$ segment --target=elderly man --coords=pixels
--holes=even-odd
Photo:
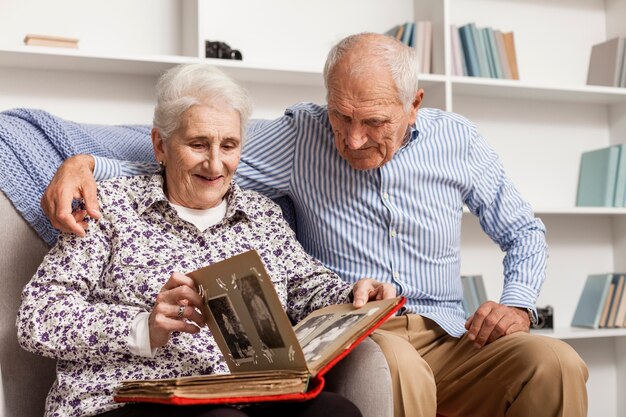
[[[253,123],[248,133],[256,138],[244,151],[238,172],[240,185],[274,197],[289,195],[296,208],[299,239],[307,251],[351,283],[366,275],[392,284],[408,299],[406,313],[388,321],[372,338],[382,347],[391,369],[394,393],[395,416],[433,416],[438,412],[447,416],[585,416],[587,367],[572,348],[560,341],[527,333],[536,315],[534,305],[545,276],[547,252],[544,227],[507,177],[497,156],[473,124],[459,115],[435,109],[419,109],[424,93],[417,85],[418,66],[414,51],[391,38],[374,34],[358,34],[344,39],[330,51],[324,71],[328,106],[303,103],[290,107],[280,119]],[[487,301],[467,321],[461,306],[462,288],[460,277],[460,228],[464,203],[478,217],[485,232],[505,251],[503,292],[499,303]],[[42,203],[55,226],[83,234],[85,214],[98,218],[95,184],[89,168],[94,158],[82,156],[66,161],[47,190]],[[94,170],[97,178],[149,168],[97,158]],[[84,197],[88,211],[70,213],[71,197]]]

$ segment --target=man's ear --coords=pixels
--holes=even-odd
[[[165,158],[166,158],[165,153],[164,147],[165,147],[164,141],[158,129],[154,127],[151,131],[151,135],[154,153],[157,162],[165,164],[166,163]]]
[[[420,88],[417,92],[411,104],[410,113],[410,117],[411,123],[415,121],[417,114],[419,108],[422,102],[424,95],[424,90]]]

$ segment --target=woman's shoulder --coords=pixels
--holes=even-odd
[[[155,187],[155,182],[161,181],[154,175],[141,175],[143,176],[120,177],[104,180],[98,183],[98,195],[99,201],[103,209],[108,208],[125,206],[126,204],[133,205],[153,192]]]

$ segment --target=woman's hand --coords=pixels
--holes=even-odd
[[[362,278],[353,286],[353,303],[354,307],[359,308],[366,304],[369,301],[388,299],[396,297],[396,290],[390,283],[382,283],[370,278]]]
[[[197,310],[202,304],[202,299],[196,290],[195,284],[191,278],[180,273],[174,272],[158,294],[155,305],[149,316],[149,328],[151,348],[157,348],[166,344],[169,340],[171,333],[176,331],[196,334],[206,323],[203,316]]]

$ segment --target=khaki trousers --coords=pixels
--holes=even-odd
[[[389,364],[393,386],[394,417],[435,417],[437,412],[447,417],[578,417],[587,415],[587,393],[585,384],[588,376],[588,368],[572,347],[557,339],[525,333],[517,333],[503,337],[479,349],[465,335],[459,339],[450,336],[432,320],[413,314],[391,318],[372,334],[372,338],[379,344]]]

